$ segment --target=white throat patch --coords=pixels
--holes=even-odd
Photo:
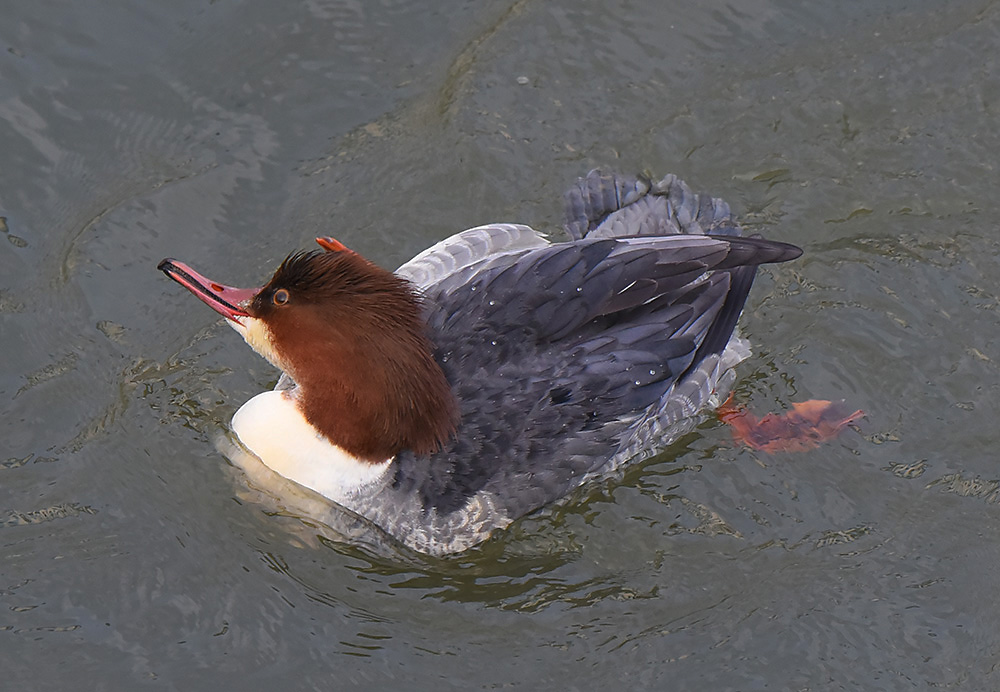
[[[277,368],[286,371],[286,367],[281,361],[273,347],[273,343],[270,332],[264,322],[258,318],[242,316],[237,320],[227,319],[226,322],[241,335],[248,345],[256,352]]]

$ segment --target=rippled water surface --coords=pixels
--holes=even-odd
[[[1000,689],[1000,470],[997,463],[1000,241],[997,154],[1000,149],[1000,8],[993,2],[800,3],[781,0],[591,2],[193,1],[162,3],[101,0],[88,3],[7,3],[0,29],[0,663],[4,689],[140,690],[457,688],[765,690]],[[736,398],[760,415],[808,399],[843,399],[868,415],[857,428],[809,453],[769,455],[736,446],[727,428],[710,418],[658,457],[518,523],[497,539],[452,560],[392,559],[329,542],[311,525],[247,501],[245,482],[215,448],[237,406],[277,376],[207,309],[154,270],[158,259],[173,255],[237,286],[258,283],[284,254],[328,233],[390,268],[453,231],[490,221],[521,221],[555,232],[563,188],[595,165],[628,172],[673,173],[729,202],[749,230],[804,247],[802,260],[762,271],[743,318],[756,355],[740,366]]]

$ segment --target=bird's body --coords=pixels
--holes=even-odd
[[[727,374],[750,350],[733,331],[758,265],[795,258],[801,251],[787,244],[741,237],[725,203],[695,194],[671,175],[656,184],[593,172],[566,195],[569,242],[553,243],[524,225],[498,224],[472,229],[442,241],[390,274],[326,238],[321,243],[327,252],[291,256],[262,289],[241,293],[208,281],[180,263],[165,260],[161,268],[223,314],[253,347],[285,372],[276,390],[251,399],[234,417],[234,430],[244,445],[274,471],[333,500],[411,548],[434,555],[460,551],[485,539],[495,530],[639,456],[653,453],[689,427]]]

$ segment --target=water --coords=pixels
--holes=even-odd
[[[1000,687],[997,583],[1000,480],[995,454],[998,381],[997,197],[999,12],[994,2],[835,3],[740,0],[728,3],[592,2],[224,2],[128,3],[9,3],[0,30],[0,344],[0,652],[3,685],[12,689],[440,689],[597,689],[614,684],[639,689],[993,689]],[[676,174],[728,201],[750,230],[803,246],[804,259],[762,272],[743,318],[756,355],[740,367],[736,397],[760,415],[809,398],[842,399],[868,413],[860,427],[810,453],[769,455],[735,446],[727,429],[710,419],[657,458],[517,524],[494,542],[447,560],[393,560],[324,541],[308,523],[264,512],[214,446],[237,405],[275,381],[275,374],[208,310],[154,270],[158,259],[173,255],[233,285],[258,283],[284,254],[328,233],[388,267],[456,230],[488,221],[518,221],[556,230],[563,187],[593,167]]]

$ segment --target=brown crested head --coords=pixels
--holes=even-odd
[[[265,325],[270,343],[280,363],[297,383],[299,403],[308,421],[334,443],[359,458],[376,464],[407,448],[422,455],[437,451],[454,432],[457,421],[457,407],[451,388],[433,355],[417,294],[407,281],[373,264],[347,249],[339,251],[317,251],[291,254],[249,304],[246,311]]]

